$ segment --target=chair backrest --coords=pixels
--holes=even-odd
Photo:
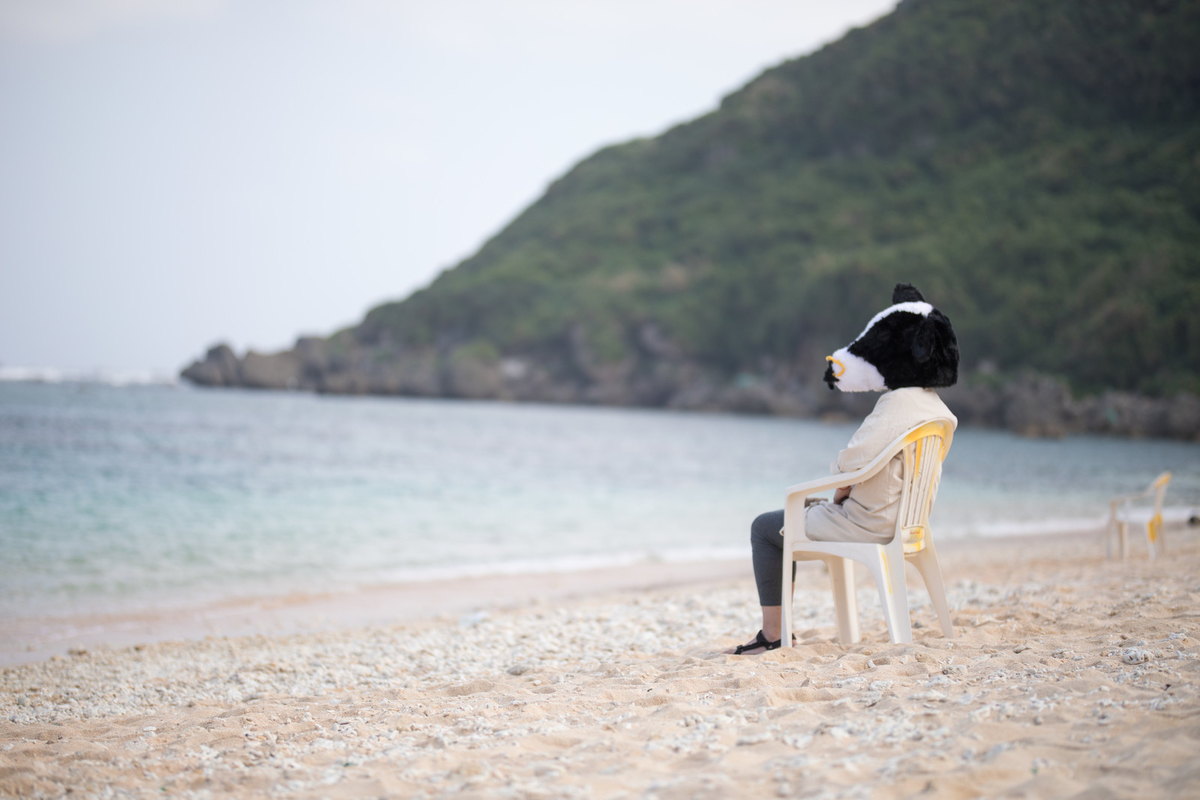
[[[1172,477],[1171,471],[1165,471],[1152,482],[1147,492],[1153,491],[1155,497],[1153,514],[1147,526],[1147,534],[1151,543],[1157,543],[1162,529],[1162,510],[1167,487]]]
[[[1165,471],[1156,478],[1149,487],[1148,491],[1154,491],[1155,497],[1156,510],[1160,511],[1167,487],[1172,477],[1171,471]]]
[[[912,430],[904,437],[901,451],[903,455],[903,486],[895,537],[902,543],[904,555],[914,554],[923,550],[930,538],[928,520],[940,479],[940,465],[949,451],[952,442],[954,426],[948,419],[938,419],[924,424]]]

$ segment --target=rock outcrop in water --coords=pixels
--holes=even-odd
[[[346,332],[327,339],[305,336],[290,350],[268,355],[249,350],[240,360],[228,345],[220,344],[181,372],[184,378],[200,386],[312,391],[322,393],[593,404],[840,419],[858,418],[871,411],[876,395],[831,392],[819,381],[821,358],[815,355],[807,373],[797,364],[762,363],[760,372],[725,376],[683,357],[656,331],[649,329],[642,336],[646,344],[641,353],[616,364],[599,364],[582,337],[573,337],[556,352],[505,358],[483,347],[404,349],[363,345]],[[986,370],[965,376],[959,385],[939,392],[964,424],[1008,429],[1025,436],[1054,437],[1086,432],[1130,436],[1200,440],[1200,398],[1189,394],[1157,399],[1116,391],[1075,399],[1062,380],[1030,373],[1002,381]]]

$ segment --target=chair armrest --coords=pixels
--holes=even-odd
[[[1110,505],[1114,506],[1127,503],[1146,498],[1154,494],[1154,488],[1153,487],[1143,491],[1127,495],[1117,497],[1110,500]]]
[[[1118,504],[1127,503],[1146,498],[1155,494],[1160,488],[1169,484],[1172,476],[1169,471],[1161,474],[1145,489],[1139,492],[1121,496],[1112,499],[1110,503],[1114,508]]]
[[[788,487],[785,491],[786,497],[790,499],[794,495],[798,494],[804,497],[830,490],[852,485],[855,481],[846,479],[858,473],[837,473],[827,478],[801,483]]]
[[[785,548],[790,542],[805,538],[804,498],[817,493],[856,484],[878,473],[895,455],[895,451],[886,451],[866,466],[853,472],[832,474],[828,477],[794,485],[787,488],[785,498]]]
[[[828,477],[794,485],[786,488],[786,497],[790,499],[795,494],[806,496],[831,489],[835,489],[856,484],[878,473],[897,454],[892,449],[882,453],[865,466],[853,472],[837,473]]]

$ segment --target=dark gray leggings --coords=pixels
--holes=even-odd
[[[760,603],[764,606],[781,606],[783,554],[783,537],[780,533],[784,520],[784,510],[762,513],[753,522],[751,526],[752,562]],[[794,581],[795,575],[795,563],[792,567]]]

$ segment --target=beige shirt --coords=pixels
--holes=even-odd
[[[810,507],[806,513],[805,524],[807,538],[816,541],[842,541],[886,544],[893,539],[902,491],[902,455],[898,454],[891,462],[874,476],[853,487],[848,498],[841,504],[823,503]],[[950,419],[956,428],[957,420],[933,389],[903,388],[884,393],[830,468],[833,473],[846,473],[862,468],[886,449],[888,445],[911,428],[937,418]]]

